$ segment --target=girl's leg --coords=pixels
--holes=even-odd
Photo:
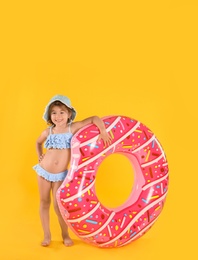
[[[69,246],[73,245],[73,242],[70,237],[68,231],[68,227],[61,215],[56,198],[56,194],[58,189],[62,183],[62,181],[58,182],[56,182],[52,183],[52,190],[54,206],[55,211],[58,217],[58,218],[62,233],[63,242],[65,246]]]
[[[49,224],[49,211],[51,199],[50,200],[51,183],[40,176],[38,176],[38,183],[40,198],[40,214],[41,222],[43,229],[44,235],[44,239],[41,244],[43,246],[47,246],[50,244],[51,240],[51,236]]]

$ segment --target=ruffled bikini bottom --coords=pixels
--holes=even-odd
[[[34,166],[33,165],[33,169],[37,172],[38,175],[42,177],[48,181],[53,182],[63,181],[65,178],[68,172],[68,170],[64,171],[65,172],[55,173],[50,173],[44,169],[38,164]]]

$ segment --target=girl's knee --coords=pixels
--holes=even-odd
[[[40,206],[43,208],[49,208],[51,203],[50,199],[46,200],[47,199],[41,199],[40,202]]]

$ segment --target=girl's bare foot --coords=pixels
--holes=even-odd
[[[68,247],[73,245],[73,241],[71,239],[68,234],[64,236],[63,237],[63,241],[64,245]]]
[[[50,245],[51,239],[52,238],[44,238],[44,239],[41,243],[42,246],[46,247]]]

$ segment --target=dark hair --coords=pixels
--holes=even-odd
[[[71,109],[66,106],[66,105],[59,101],[54,101],[54,102],[50,104],[47,115],[48,115],[48,118],[47,123],[53,125],[54,125],[54,124],[51,119],[51,113],[54,106],[60,106],[58,107],[64,106],[64,108],[66,108],[70,113],[71,111]],[[68,119],[68,123],[69,123],[71,119],[69,117]]]

